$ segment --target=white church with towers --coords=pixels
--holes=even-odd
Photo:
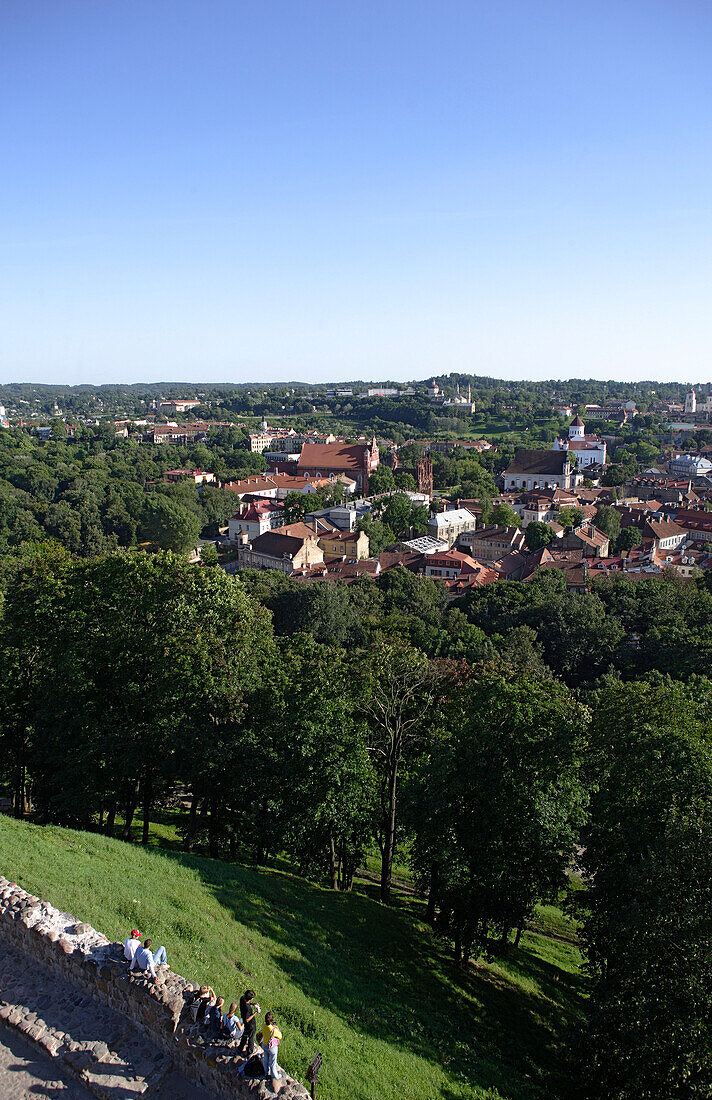
[[[586,436],[585,431],[585,424],[577,415],[569,426],[567,438],[558,438],[553,445],[553,450],[567,450],[572,458],[576,458],[576,469],[580,470],[593,465],[605,465],[607,456],[607,447],[605,441],[596,436]]]

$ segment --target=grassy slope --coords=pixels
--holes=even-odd
[[[274,1008],[285,1034],[281,1062],[298,1077],[318,1048],[324,1052],[322,1100],[460,1100],[488,1096],[518,1100],[555,1095],[554,1082],[558,1040],[567,1021],[577,1011],[582,985],[570,929],[557,910],[541,910],[538,929],[527,935],[516,960],[475,967],[470,975],[455,979],[448,953],[411,911],[385,908],[365,894],[339,895],[282,872],[242,867],[177,852],[149,850],[92,834],[26,825],[0,815],[0,872],[117,939],[135,924],[168,949],[171,966],[193,980],[208,981],[230,1000],[248,986],[256,988],[263,1010]]]

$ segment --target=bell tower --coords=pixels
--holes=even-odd
[[[417,478],[417,488],[419,493],[427,494],[429,498],[432,498],[433,492],[433,464],[431,454],[427,452],[418,460],[416,468]]]

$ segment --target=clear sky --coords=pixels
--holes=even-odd
[[[0,6],[0,381],[94,382],[156,380],[407,379],[456,370],[516,378],[583,377],[707,379],[712,375],[712,8],[708,0],[174,0],[8,0]]]

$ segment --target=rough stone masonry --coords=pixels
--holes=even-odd
[[[57,909],[0,876],[0,945],[22,954],[32,968],[42,967],[48,974],[50,990],[52,974],[125,1018],[188,1078],[215,1096],[229,1100],[264,1100],[275,1096],[282,1100],[308,1100],[309,1095],[302,1085],[288,1077],[282,1078],[276,1092],[265,1080],[237,1078],[237,1070],[241,1062],[229,1049],[198,1045],[193,1040],[188,1020],[187,1004],[198,985],[169,970],[160,970],[156,984],[134,976],[129,977],[126,965],[122,961],[124,945],[111,942],[94,928]],[[17,1011],[0,1002],[0,1018],[12,1025]],[[29,1038],[41,1042],[41,1021],[36,1020],[27,1032]],[[53,1040],[42,1044],[52,1054]]]

